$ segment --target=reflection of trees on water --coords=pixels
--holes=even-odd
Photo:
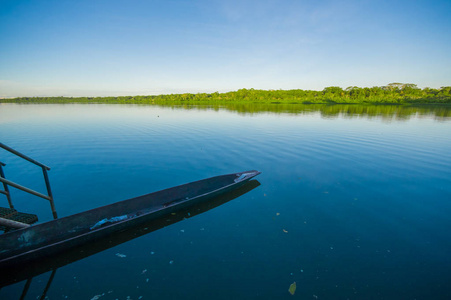
[[[372,118],[380,118],[388,120],[407,120],[412,117],[423,116],[434,116],[436,120],[446,121],[451,119],[451,106],[414,106],[392,105],[338,105],[310,104],[259,104],[251,103],[249,104],[208,105],[186,105],[176,106],[179,108],[201,110],[218,110],[223,109],[244,114],[273,113],[280,114],[284,113],[288,114],[305,115],[310,115],[320,113],[322,117],[331,118],[344,117],[353,118],[357,117]],[[171,105],[157,105],[161,107],[175,107]]]

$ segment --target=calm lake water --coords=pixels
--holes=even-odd
[[[129,105],[74,104],[58,105],[54,104],[32,105],[0,104],[0,141],[51,167],[49,174],[59,216],[64,216],[176,185],[213,176],[255,169],[263,173],[256,178],[260,185],[241,196],[207,211],[146,234],[140,229],[109,246],[107,241],[95,246],[104,250],[58,268],[47,292],[48,299],[380,299],[451,299],[451,120],[449,108],[419,108],[340,106],[320,106],[253,108],[166,107]],[[45,193],[41,169],[0,150],[0,160],[8,165],[4,168],[7,178]],[[13,189],[13,201],[18,210],[37,213],[41,222],[52,218],[48,202]],[[43,293],[52,272],[47,272],[33,278],[26,299],[36,299]],[[25,280],[0,289],[0,299],[20,299]],[[295,281],[297,288],[293,296],[287,290]],[[1,195],[2,206],[7,206],[6,198]]]

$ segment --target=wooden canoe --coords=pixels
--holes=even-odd
[[[135,226],[130,227],[115,233],[79,246],[74,247],[53,255],[43,257],[37,260],[19,263],[2,268],[0,274],[0,288],[6,286],[26,280],[47,272],[56,270],[74,262],[78,261],[116,246],[168,226],[206,212],[244,195],[261,185],[257,180],[250,180],[241,186],[228,192],[212,198],[207,201],[202,201],[172,213],[162,215],[162,216],[148,220]]]
[[[181,185],[97,208],[62,218],[20,229],[0,235],[0,269],[41,259],[67,251],[75,247],[83,245],[149,221],[157,218],[189,207],[238,188],[260,173],[256,171],[248,171],[214,177]]]

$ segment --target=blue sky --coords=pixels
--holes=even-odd
[[[0,0],[0,97],[27,96],[88,96],[161,94],[191,92],[222,92],[244,88],[267,89],[307,89],[320,90],[327,86],[381,86],[393,82],[414,83],[421,87],[451,86],[451,1],[384,1],[335,1],[311,0],[273,1],[265,0],[245,1],[185,1],[180,0],[150,1],[43,0],[39,1]]]

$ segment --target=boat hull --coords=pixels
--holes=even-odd
[[[178,186],[104,206],[73,215],[4,234],[0,236],[0,268],[21,264],[60,253],[67,250],[108,236],[149,221],[210,199],[238,188],[260,173],[256,170],[219,176],[218,176]]]

